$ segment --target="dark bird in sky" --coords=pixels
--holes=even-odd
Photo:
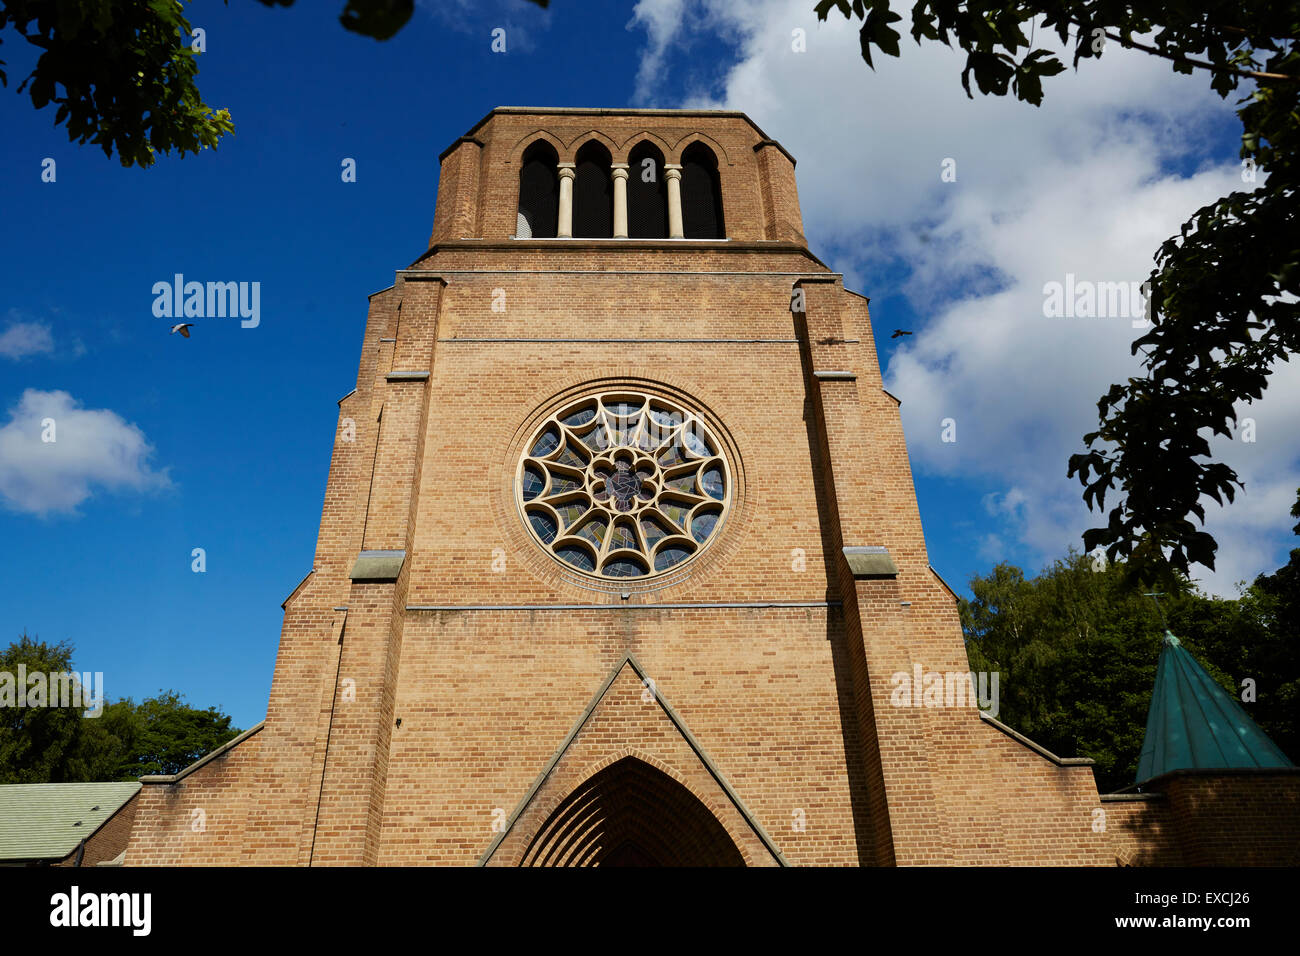
[[[901,336],[905,336],[914,334],[910,331],[906,331],[899,329],[895,329],[891,336],[891,339],[895,339]]]
[[[189,339],[190,335],[189,329],[192,327],[192,323],[181,323],[173,326],[170,331],[172,335],[178,332],[184,337]]]

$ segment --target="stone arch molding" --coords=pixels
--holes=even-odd
[[[544,140],[552,145],[555,149],[560,162],[572,162],[572,152],[562,139],[546,129],[537,129],[528,133],[516,141],[510,152],[508,161],[510,165],[520,165],[523,154],[535,141]]]
[[[619,158],[621,154],[619,145],[605,133],[595,129],[589,129],[572,138],[568,147],[571,162],[585,145],[594,140],[604,145],[611,155],[611,162],[615,163],[623,161]]]
[[[520,866],[607,866],[630,865],[687,866],[744,866],[747,861],[716,816],[686,785],[645,760],[627,754],[584,779],[549,815],[526,848]]]
[[[716,155],[720,165],[734,165],[734,161],[727,150],[713,138],[700,131],[693,131],[673,142],[647,129],[640,130],[620,142],[616,142],[606,134],[596,129],[589,129],[566,140],[548,129],[537,128],[520,137],[511,148],[508,161],[512,165],[519,165],[524,151],[538,139],[544,139],[554,147],[561,163],[573,163],[578,150],[589,140],[597,139],[609,149],[613,163],[626,163],[631,150],[642,141],[652,142],[663,152],[666,163],[680,164],[682,154],[691,143],[698,141],[709,147]]]
[[[549,762],[478,861],[482,866],[583,865],[710,865],[786,866],[778,848],[733,790],[634,657],[627,655],[617,664]],[[638,743],[609,744],[611,736]]]
[[[665,158],[665,162],[673,162],[670,158],[673,154],[673,146],[664,138],[648,130],[641,130],[625,139],[620,145],[618,155],[622,157],[618,162],[627,162],[632,150],[643,141],[652,143],[659,149]]]
[[[701,132],[694,132],[686,134],[671,147],[671,158],[666,161],[680,165],[682,156],[687,148],[695,142],[699,142],[710,149],[718,160],[719,165],[734,165],[733,161],[724,147],[710,136]]]

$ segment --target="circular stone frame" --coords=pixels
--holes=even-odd
[[[582,588],[609,591],[656,590],[684,582],[737,517],[743,488],[742,470],[730,435],[697,402],[678,391],[641,380],[608,380],[570,388],[544,405],[518,432],[510,454],[514,463],[510,486],[515,516],[539,559],[563,580]]]

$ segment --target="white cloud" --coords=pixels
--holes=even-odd
[[[16,360],[33,355],[52,352],[54,347],[52,334],[48,324],[40,322],[14,321],[0,334],[0,357]]]
[[[1213,454],[1233,467],[1246,483],[1234,502],[1223,510],[1211,503],[1207,508],[1207,529],[1220,544],[1216,572],[1203,574],[1205,587],[1220,594],[1231,595],[1238,580],[1249,582],[1261,571],[1272,571],[1286,560],[1286,554],[1297,542],[1288,530],[1296,523],[1290,515],[1300,483],[1300,450],[1295,437],[1300,434],[1300,368],[1295,361],[1282,364],[1272,377],[1262,402],[1238,407],[1239,428],[1237,441],[1216,436],[1210,443]],[[1246,442],[1241,427],[1247,418],[1254,419],[1254,442]]]
[[[644,104],[655,100],[654,92],[663,71],[665,58],[671,45],[678,39],[684,26],[685,6],[684,0],[641,0],[636,4],[628,29],[643,27],[647,33],[648,45],[642,56],[637,75],[634,102]]]
[[[1005,560],[1006,546],[1001,537],[995,533],[988,533],[980,537],[977,553],[982,560],[992,563]]]
[[[71,513],[99,487],[112,491],[148,491],[170,485],[166,470],[154,471],[148,462],[154,451],[139,428],[108,409],[85,409],[68,392],[27,389],[10,412],[10,422],[0,427],[0,500],[9,510],[44,515],[51,512]],[[55,441],[43,440],[51,434]]]
[[[856,26],[835,12],[819,26],[809,0],[709,0],[689,24],[675,0],[641,0],[636,17],[651,31],[638,82],[643,92],[673,76],[672,49],[702,25],[737,44],[739,59],[721,71],[714,90],[687,95],[685,105],[742,109],[798,158],[800,196],[809,243],[874,300],[900,292],[924,318],[885,369],[888,389],[900,397],[912,461],[919,472],[967,477],[998,490],[984,504],[999,518],[998,534],[983,537],[981,551],[1013,541],[1043,564],[1080,542],[1081,531],[1105,519],[1085,509],[1077,481],[1066,479],[1067,460],[1097,423],[1096,402],[1109,386],[1139,371],[1129,345],[1137,333],[1128,318],[1044,318],[1043,285],[1071,274],[1093,282],[1143,282],[1152,267],[1152,254],[1197,207],[1241,185],[1236,155],[1205,156],[1215,124],[1235,124],[1231,105],[1210,92],[1204,75],[1175,75],[1166,61],[1112,46],[1101,59],[1044,81],[1045,103],[1039,109],[1006,97],[967,97],[958,82],[965,54],[903,37],[901,59],[878,56],[874,73],[861,61]],[[1210,503],[1208,529],[1220,542],[1219,570],[1199,575],[1205,588],[1228,595],[1235,580],[1273,569],[1290,543],[1288,510],[1300,477],[1293,435],[1300,434],[1300,369],[1282,366],[1261,404],[1241,412],[1258,420],[1258,441],[1211,443],[1247,482],[1246,494],[1226,510]],[[959,441],[942,442],[940,420],[955,417]],[[807,53],[793,52],[790,32],[800,26],[807,32]],[[941,182],[942,163],[956,160],[957,182]],[[1056,48],[1056,36],[1038,32],[1037,45]]]
[[[987,513],[992,516],[1018,515],[1029,501],[1029,497],[1020,488],[1014,487],[1004,494],[990,493],[983,497],[982,503]]]
[[[537,34],[544,33],[550,26],[548,11],[527,0],[506,0],[500,3],[486,5],[474,0],[417,0],[416,6],[438,23],[439,27],[482,39],[484,52],[490,50],[499,36],[492,32],[498,29],[504,30],[505,50],[495,55],[526,54],[537,52]]]

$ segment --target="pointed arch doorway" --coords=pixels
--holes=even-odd
[[[645,762],[629,755],[588,778],[552,811],[529,845],[520,864],[524,866],[696,866],[745,866],[743,855],[713,813],[687,787]]]

